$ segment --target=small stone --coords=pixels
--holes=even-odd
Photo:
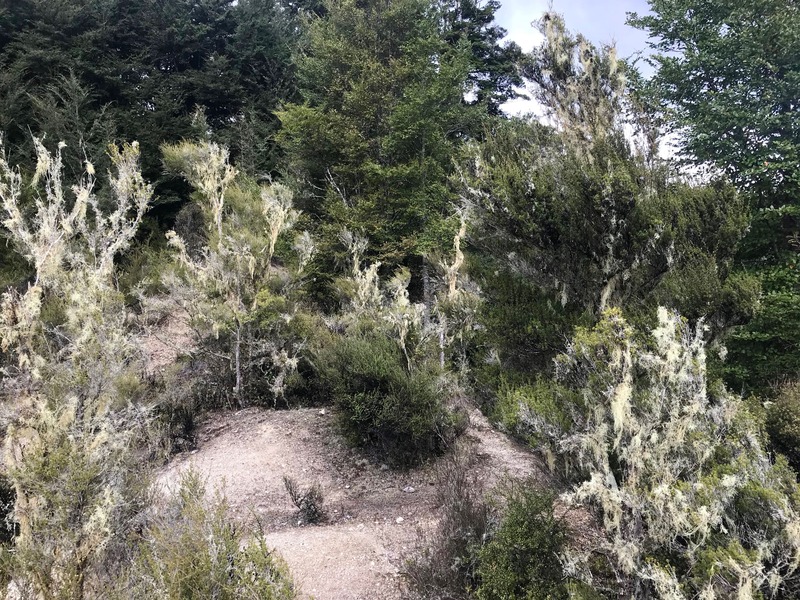
[[[318,414],[321,416],[325,416],[326,414],[326,409],[322,408],[324,409],[320,409]]]
[[[402,491],[405,493],[415,493],[416,491],[416,489],[412,486],[405,486]]]
[[[404,518],[402,517],[397,517],[395,521],[396,521],[397,524],[401,524],[404,520]]]
[[[388,465],[384,463],[383,462],[380,466],[380,470],[383,471],[388,471],[389,469]]]

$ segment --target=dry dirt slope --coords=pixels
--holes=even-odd
[[[418,530],[431,527],[439,516],[436,504],[434,468],[430,466],[404,472],[391,471],[381,464],[373,464],[344,445],[334,430],[330,412],[315,408],[280,411],[249,409],[240,412],[212,414],[203,426],[197,451],[177,456],[159,477],[166,490],[173,488],[182,470],[193,467],[208,478],[209,485],[222,487],[238,520],[259,520],[268,532],[268,542],[285,558],[304,596],[321,600],[389,600],[400,598],[399,586],[403,555],[415,544]],[[541,464],[530,452],[491,427],[477,409],[470,416],[471,424],[464,437],[478,457],[479,479],[488,490],[504,473],[514,477],[542,477]],[[298,526],[297,513],[284,488],[283,475],[290,476],[303,486],[316,482],[323,487],[328,518],[324,525]]]

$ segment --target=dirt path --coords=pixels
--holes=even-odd
[[[285,558],[304,595],[319,600],[393,600],[401,597],[398,586],[403,556],[416,544],[418,529],[429,529],[437,520],[434,465],[401,472],[371,462],[343,444],[334,429],[333,417],[328,410],[304,409],[281,411],[249,409],[234,413],[211,414],[202,428],[197,450],[177,456],[159,478],[166,489],[173,488],[181,472],[192,466],[207,477],[211,488],[218,486],[224,490],[235,516],[244,521],[259,521],[268,532],[267,541]],[[489,488],[505,473],[514,476],[540,476],[542,467],[534,455],[491,427],[479,411],[474,411],[465,438],[476,454],[481,481]],[[305,487],[317,482],[323,488],[328,519],[321,525],[302,525],[283,485],[284,474]]]

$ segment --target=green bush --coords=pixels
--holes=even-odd
[[[796,472],[800,473],[800,383],[793,383],[783,387],[778,397],[768,410],[767,415],[767,431],[773,448],[787,457],[790,464]]]
[[[553,436],[557,436],[568,430],[571,424],[571,415],[565,408],[580,401],[576,394],[552,381],[540,377],[535,383],[520,385],[505,385],[500,388],[492,416],[505,430],[541,451],[551,463],[556,460],[557,451],[551,440]]]
[[[351,444],[376,452],[386,460],[400,466],[415,464],[427,457],[441,452],[453,441],[465,423],[445,407],[437,383],[437,371],[426,367],[408,372],[406,361],[397,343],[377,331],[358,334],[350,334],[333,342],[319,353],[316,361],[322,387],[327,388],[329,397],[339,409],[339,422],[345,436]]]
[[[207,501],[204,483],[197,473],[190,471],[183,475],[180,488],[147,529],[137,555],[128,571],[120,578],[113,596],[119,599],[203,600],[213,598],[220,600],[289,600],[296,597],[295,589],[285,564],[266,545],[261,535],[252,535],[247,543],[242,532],[228,520],[225,498],[218,497],[212,502]]]
[[[553,495],[522,483],[511,483],[503,492],[507,505],[504,518],[491,540],[480,551],[477,573],[480,583],[476,593],[478,600],[553,600],[569,597],[568,590],[560,559],[567,540],[566,527],[553,513]]]

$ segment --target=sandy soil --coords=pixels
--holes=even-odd
[[[393,600],[401,597],[399,587],[403,558],[415,545],[419,531],[428,530],[437,520],[435,464],[406,471],[393,471],[345,446],[336,433],[330,410],[310,409],[275,411],[252,408],[234,413],[211,414],[201,429],[197,450],[175,457],[159,477],[164,489],[173,489],[182,471],[192,466],[207,477],[211,488],[218,486],[225,492],[235,517],[248,522],[258,521],[268,533],[267,540],[285,558],[305,598],[320,600]],[[503,476],[544,478],[541,462],[530,452],[490,426],[477,409],[470,416],[471,424],[464,437],[477,458],[478,479],[488,490]],[[320,525],[303,525],[282,483],[285,474],[304,487],[317,482],[323,488],[327,520]]]

